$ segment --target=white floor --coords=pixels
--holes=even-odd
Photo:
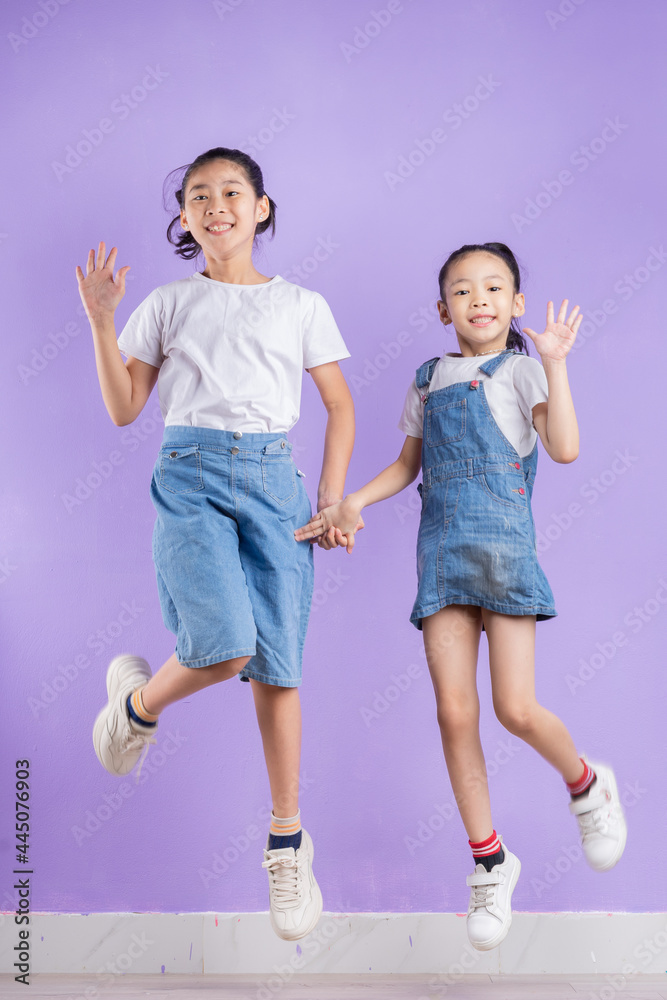
[[[267,977],[245,976],[208,976],[130,975],[117,978],[105,986],[93,977],[62,975],[31,975],[28,994],[9,975],[0,976],[0,1000],[28,995],[31,1000],[57,1000],[63,998],[105,997],[124,1000],[199,1000],[203,997],[239,1000],[442,1000],[537,1000],[667,1000],[667,974],[642,976],[623,983],[621,977],[585,976],[550,976],[538,977],[470,975],[445,983],[432,976],[355,976],[319,975],[303,976],[277,989],[269,987]]]

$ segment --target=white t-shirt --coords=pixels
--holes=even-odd
[[[285,433],[293,427],[299,416],[303,370],[350,356],[327,302],[320,294],[287,281],[277,275],[264,284],[248,285],[225,283],[197,273],[156,288],[131,314],[117,342],[121,351],[160,369],[157,387],[165,425],[186,425],[252,433]]]
[[[501,431],[522,458],[530,454],[538,437],[532,422],[532,408],[537,404],[548,400],[548,392],[546,376],[542,364],[535,359],[519,353],[509,357],[491,378],[478,370],[479,366],[493,359],[497,354],[468,358],[446,353],[436,364],[428,392],[444,388],[456,383],[477,379],[482,382],[491,413]],[[402,415],[398,426],[406,435],[421,438],[423,434],[423,404],[414,380],[408,391]]]

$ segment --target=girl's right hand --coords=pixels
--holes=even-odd
[[[125,293],[125,277],[130,268],[129,264],[118,271],[114,281],[113,272],[117,252],[117,248],[113,247],[105,263],[105,242],[100,240],[96,261],[94,251],[90,250],[86,267],[86,276],[77,264],[76,274],[79,285],[79,291],[83,305],[89,320],[112,316]]]
[[[308,524],[297,529],[294,533],[296,541],[315,541],[318,537],[327,533],[332,526],[335,530],[335,535],[338,545],[345,547],[348,553],[351,553],[355,543],[355,533],[364,528],[364,522],[361,516],[361,505],[350,495],[340,502],[325,508],[311,518]]]

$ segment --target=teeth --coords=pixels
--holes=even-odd
[[[226,230],[231,228],[231,224],[226,224],[218,226],[211,226],[207,227],[209,231],[218,232]]]
[[[486,325],[492,321],[493,321],[494,317],[484,317],[482,318],[476,318],[471,321],[473,324],[480,325]]]

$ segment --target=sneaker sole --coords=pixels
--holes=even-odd
[[[306,929],[286,933],[278,929],[273,920],[273,914],[271,914],[271,924],[273,929],[277,936],[284,940],[292,941],[301,939],[313,931],[320,919],[323,908],[323,898],[318,884],[315,878],[312,866],[314,855],[314,848],[311,839],[310,848],[310,855],[312,882],[311,893],[316,902],[316,910],[314,915]]]
[[[614,867],[620,859],[624,851],[627,840],[627,826],[620,799],[614,772],[609,768],[605,768],[610,786],[612,786],[614,797],[618,804],[618,808],[624,817],[622,836],[615,853],[610,861],[605,866],[594,866],[586,859],[592,870],[602,872],[607,871]],[[598,768],[605,766],[598,764]],[[589,765],[595,769],[589,761]]]
[[[107,772],[115,776],[123,776],[131,771],[134,764],[126,771],[116,769],[113,763],[113,758],[105,760],[101,748],[101,744],[107,721],[113,709],[112,703],[119,694],[123,681],[121,674],[123,663],[118,661],[130,659],[130,654],[122,654],[111,661],[106,674],[106,684],[108,696],[108,703],[100,712],[96,718],[93,729],[93,743],[96,755],[98,759]],[[151,677],[150,669],[147,664],[148,673],[147,680]],[[135,661],[140,658],[132,656]]]
[[[508,914],[505,921],[494,938],[487,942],[479,943],[470,942],[477,951],[489,951],[499,946],[507,935],[511,926],[512,920],[511,900],[513,891],[517,883],[521,870],[521,863],[517,857],[517,864],[514,875],[512,877],[508,897]]]

